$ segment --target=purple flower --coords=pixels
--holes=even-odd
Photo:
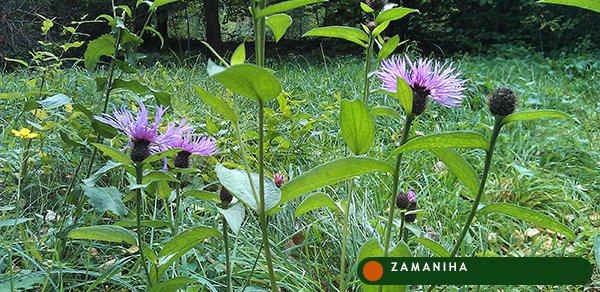
[[[286,179],[285,175],[280,173],[276,173],[275,175],[274,173],[274,181],[277,187],[281,187],[286,180]]]
[[[181,136],[171,141],[168,147],[171,148],[181,148],[182,150],[178,152],[174,160],[175,166],[181,168],[189,168],[189,155],[210,156],[218,153],[216,146],[215,140],[211,138],[207,138],[193,133],[192,131],[188,131],[188,132]]]
[[[456,72],[451,63],[447,63],[441,64],[436,61],[421,58],[413,62],[407,57],[395,56],[382,61],[380,71],[376,73],[382,84],[383,91],[397,93],[397,78],[403,78],[413,90],[413,113],[417,115],[421,114],[425,109],[427,97],[429,97],[441,105],[447,107],[454,107],[461,104],[463,97],[462,93],[465,89],[464,84],[467,81],[459,78],[461,72]]]
[[[406,195],[409,202],[414,203],[416,203],[416,193],[411,189],[409,189]]]
[[[148,110],[144,104],[140,103],[136,118],[124,108],[118,109],[115,108],[112,115],[105,114],[93,117],[99,121],[105,123],[125,132],[130,140],[129,144],[132,148],[131,158],[135,162],[140,162],[152,154],[157,153],[165,149],[168,143],[180,136],[185,132],[193,129],[186,124],[185,119],[180,123],[170,122],[167,126],[165,131],[159,131],[159,126],[166,109],[160,106],[156,106],[156,114],[153,123],[149,122]]]

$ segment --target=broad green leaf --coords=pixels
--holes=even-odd
[[[595,238],[594,249],[595,256],[596,262],[599,263],[600,263],[600,234],[596,234]],[[600,271],[600,265],[598,264],[597,265],[597,270]]]
[[[142,164],[148,164],[157,161],[163,160],[163,158],[175,157],[174,156],[182,149],[178,148],[174,148],[172,149],[166,150],[150,156],[146,158],[142,161]]]
[[[104,212],[109,211],[119,216],[125,216],[128,212],[122,200],[123,195],[117,188],[113,187],[95,187],[82,184],[81,187],[90,204],[94,207],[94,209],[100,212]]]
[[[271,5],[259,11],[258,12],[255,17],[257,19],[278,13],[285,12],[297,8],[312,4],[321,2],[325,2],[327,0],[290,0]]]
[[[237,236],[240,230],[240,229],[245,217],[245,208],[241,202],[238,202],[232,205],[231,205],[226,209],[224,209],[217,207],[218,212],[222,214],[226,218],[227,224]]]
[[[17,59],[8,58],[4,57],[5,60],[11,62],[15,62],[20,64],[28,68],[29,67],[28,63],[27,63],[24,61]]]
[[[172,278],[153,286],[149,289],[149,292],[153,292],[174,291],[180,291],[178,290],[183,289],[186,290],[184,288],[191,284],[198,284],[198,281],[194,279],[187,277],[174,277],[176,278]]]
[[[24,223],[25,222],[32,220],[32,218],[19,218],[15,219],[11,219],[5,220],[0,221],[0,227],[12,226]]]
[[[485,214],[488,213],[498,213],[510,216],[514,218],[522,220],[528,223],[561,233],[573,240],[575,240],[576,236],[574,232],[566,226],[549,216],[527,208],[505,203],[498,203],[485,206],[478,211]]]
[[[383,248],[382,248],[377,239],[370,239],[362,245],[359,251],[358,260],[359,263],[365,259],[371,257],[382,257],[384,254]],[[389,251],[388,256],[391,257],[412,257],[412,253],[408,247],[404,242],[400,242],[397,246]],[[391,292],[399,292],[406,291],[406,285],[388,285],[383,287],[382,291]],[[380,285],[368,285],[362,284],[363,291],[367,292],[371,292],[378,291]]]
[[[573,6],[585,9],[591,10],[595,12],[600,13],[600,1],[596,0],[542,0],[537,2],[537,3],[548,4],[558,4],[562,5]]]
[[[119,150],[106,145],[101,144],[97,143],[92,143],[93,147],[94,146],[101,151],[107,156],[111,157],[114,161],[120,162],[126,165],[133,165],[133,162],[128,155]]]
[[[246,56],[245,43],[243,42],[237,47],[232,56],[230,61],[231,65],[243,64],[245,62],[246,58]]]
[[[399,77],[397,77],[397,92],[395,93],[395,97],[399,100],[407,115],[408,115],[412,114],[413,100],[413,93],[412,89],[405,80]]]
[[[411,13],[417,12],[418,13],[419,11],[415,9],[407,8],[403,7],[399,7],[397,8],[393,8],[382,12],[376,17],[376,21],[375,22],[379,24],[383,23],[387,21],[392,21],[400,19],[407,15]]]
[[[220,237],[221,235],[220,231],[214,228],[199,226],[187,230],[179,234],[167,242],[157,256],[164,261],[158,269],[158,278],[160,279],[169,266],[174,262],[193,248],[204,241],[206,239],[212,237]]]
[[[340,135],[354,154],[359,155],[366,153],[373,144],[374,140],[374,127],[372,119],[366,106],[359,98],[352,101],[344,100],[341,101],[340,119]]]
[[[72,48],[78,48],[82,46],[85,42],[81,41],[75,41],[77,42],[69,43],[64,43],[66,44],[59,46],[64,49],[62,50],[65,52]]]
[[[66,95],[60,93],[55,95],[46,98],[46,99],[37,102],[40,104],[44,107],[49,109],[56,108],[66,105],[71,103],[71,99]]]
[[[308,171],[286,183],[281,187],[282,197],[280,205],[303,194],[310,192],[322,187],[334,184],[359,175],[378,171],[391,173],[394,171],[391,165],[376,159],[365,157],[347,157],[326,163],[316,167]]]
[[[152,9],[156,9],[160,7],[171,3],[177,2],[180,0],[155,0],[150,7],[151,11]]]
[[[123,72],[130,74],[134,74],[138,73],[137,70],[132,67],[127,63],[115,58],[113,61]]]
[[[117,78],[113,81],[112,89],[126,89],[138,94],[144,93],[150,91],[150,88],[137,80],[125,80]]]
[[[144,174],[143,181],[144,184],[154,182],[163,181],[179,183],[179,182],[176,177],[172,174],[168,172],[156,170],[153,170],[146,174]]]
[[[505,124],[518,121],[525,121],[538,119],[545,118],[564,118],[574,120],[571,116],[563,112],[555,110],[532,110],[530,111],[524,111],[511,114],[503,118],[502,122]]]
[[[141,226],[157,228],[166,228],[170,227],[170,223],[166,221],[153,220],[150,220],[146,221],[141,221],[140,224]],[[127,227],[136,228],[137,226],[137,221],[135,220],[125,220],[123,221],[119,221],[114,224],[116,226]]]
[[[327,194],[323,193],[315,193],[307,196],[305,200],[299,205],[294,214],[296,217],[306,213],[310,211],[324,207],[326,207],[336,212],[343,212],[334,201]]]
[[[117,130],[113,127],[107,124],[101,122],[95,119],[93,119],[91,125],[91,126],[97,134],[108,139],[111,139],[117,135]]]
[[[212,201],[218,203],[220,202],[220,198],[219,195],[214,193],[200,190],[188,190],[183,192],[181,195],[184,196],[192,197],[203,200],[207,200]]]
[[[289,15],[281,13],[282,14],[276,14],[266,17],[266,25],[270,28],[273,33],[275,37],[277,43],[283,36],[292,23],[292,19]]]
[[[87,49],[84,54],[85,66],[88,70],[92,70],[96,65],[99,60],[101,56],[110,56],[114,54],[115,50],[115,38],[111,35],[105,34],[94,40],[88,43]]]
[[[473,132],[450,132],[448,133],[433,134],[431,135],[418,137],[410,140],[402,146],[393,151],[391,155],[396,155],[403,152],[418,150],[444,148],[473,148],[482,149],[488,151],[489,149],[489,142],[480,134]]]
[[[229,169],[217,163],[216,170],[217,176],[222,185],[234,196],[258,213],[259,211],[258,204],[251,187],[246,171],[241,169]],[[281,191],[270,178],[264,177],[265,212],[266,211],[276,206],[279,202],[281,198]],[[259,175],[251,172],[252,182],[258,197],[259,194]]]
[[[218,66],[210,61],[207,68],[210,76],[214,78],[226,88],[237,94],[259,101],[265,102],[275,98],[280,94],[282,90],[280,82],[270,73],[265,69],[252,64],[240,64],[225,68]]]
[[[371,7],[366,4],[362,2],[360,2],[360,6],[363,11],[369,13],[375,12],[374,11]]]
[[[221,100],[215,97],[204,89],[197,86],[193,86],[196,93],[200,98],[204,102],[210,106],[213,110],[222,115],[227,119],[237,124],[238,122],[238,117],[234,110]],[[232,60],[233,62],[233,57]]]
[[[430,149],[459,179],[469,190],[470,198],[474,199],[478,191],[480,183],[479,179],[473,168],[471,166],[459,153],[452,149],[448,148],[439,148],[435,149]]]
[[[95,225],[97,226],[81,227],[73,230],[68,233],[67,237],[74,239],[78,239],[95,240],[111,242],[123,242],[127,243],[131,245],[136,245],[137,241],[136,237],[134,233],[124,228],[119,226],[105,225]]]
[[[41,288],[44,284],[48,284],[48,277],[45,275],[38,272],[33,272],[29,270],[20,270],[19,273],[14,274],[11,283],[11,279],[7,277],[3,277],[0,281],[0,291],[34,291]]]
[[[94,113],[81,104],[77,103],[73,103],[75,104],[72,104],[74,112],[75,111],[80,112],[84,114],[88,119],[93,120],[94,120],[93,115],[94,117]]]
[[[402,115],[392,108],[391,107],[383,106],[377,106],[371,110],[371,115],[376,116],[387,116],[398,120],[402,119]]]
[[[382,23],[377,25],[377,27],[373,30],[372,35],[374,37],[378,36],[380,34],[389,26],[390,22],[391,21],[386,21]]]
[[[340,26],[329,26],[327,27],[321,27],[313,29],[305,33],[303,37],[313,36],[318,37],[328,37],[339,38],[347,40],[355,43],[360,45],[366,49],[369,37],[364,31],[356,28]]]
[[[418,242],[420,243],[428,249],[435,255],[439,257],[449,257],[450,253],[442,246],[438,243],[429,239],[425,238],[414,238],[409,241],[412,241]]]

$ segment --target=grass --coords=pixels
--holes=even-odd
[[[452,59],[470,81],[465,102],[460,108],[446,109],[432,103],[413,127],[418,135],[460,130],[477,131],[489,137],[493,120],[485,105],[485,96],[499,86],[510,86],[520,97],[519,109],[557,109],[568,113],[579,121],[543,120],[506,126],[500,136],[486,191],[486,200],[514,203],[550,215],[576,232],[578,238],[572,242],[550,231],[499,215],[477,216],[459,255],[546,256],[581,256],[595,264],[593,282],[579,289],[598,289],[600,279],[593,249],[599,227],[600,135],[600,62],[597,55],[560,56],[552,59],[538,55],[512,53],[493,56],[457,56]],[[32,127],[42,136],[33,142],[34,155],[29,158],[30,171],[33,175],[23,190],[20,217],[33,218],[11,233],[12,225],[0,227],[0,288],[6,288],[11,274],[24,287],[49,290],[71,289],[83,291],[95,282],[107,291],[125,288],[142,290],[143,275],[136,263],[137,255],[125,245],[69,240],[63,253],[58,255],[62,226],[68,226],[75,208],[73,198],[65,198],[64,193],[81,155],[89,155],[89,151],[65,145],[59,135],[59,130],[85,139],[88,125],[85,118],[62,107],[37,113],[27,112],[14,124],[24,102],[36,96],[41,80],[38,75],[23,71],[3,74],[0,84],[1,133],[4,138],[0,146],[0,206],[14,205],[16,189],[15,178],[20,166],[21,142],[10,134],[11,128]],[[359,59],[348,57],[317,60],[291,55],[285,62],[268,60],[287,93],[267,105],[267,173],[282,172],[292,178],[321,163],[351,155],[338,135],[339,99],[361,98],[363,65]],[[336,291],[339,280],[339,257],[341,253],[341,217],[324,208],[295,218],[294,211],[302,199],[295,199],[270,219],[270,233],[278,282],[284,291]],[[216,159],[196,159],[193,164],[201,170],[200,174],[188,177],[187,188],[216,189],[215,161],[241,162],[235,151],[237,146],[232,128],[195,96],[193,84],[225,97],[240,113],[245,140],[251,152],[256,153],[256,119],[251,101],[232,97],[206,75],[203,61],[195,65],[157,64],[144,69],[136,79],[150,83],[154,88],[173,93],[172,112],[178,116],[188,116],[192,122],[218,139],[221,153]],[[405,157],[406,165],[401,174],[401,189],[413,188],[418,196],[418,208],[423,210],[415,224],[409,224],[410,235],[431,238],[450,250],[472,204],[464,198],[468,190],[428,152],[410,152]],[[357,250],[367,239],[383,236],[391,177],[383,174],[361,176],[354,184],[356,205],[350,218],[349,273],[353,273],[348,289],[356,290],[361,284],[355,276]],[[225,289],[224,252],[220,240],[211,239],[184,256],[179,273],[200,280],[202,290]],[[46,76],[42,92],[45,96],[63,92],[76,102],[98,110],[101,97],[95,91],[94,78],[104,73],[70,69],[53,76]],[[235,287],[241,287],[251,272],[260,244],[260,232],[255,215],[249,214],[238,237],[232,237]],[[377,116],[376,142],[367,155],[391,161],[387,156],[396,146],[402,122]],[[186,226],[219,226],[218,213],[210,202],[184,197]],[[110,224],[126,218],[95,212],[86,204],[83,225]],[[268,272],[261,256],[249,286],[268,287]],[[114,92],[111,104],[121,105],[148,98],[127,92]],[[154,219],[164,220],[164,206],[151,196],[146,199],[147,214],[155,214]],[[127,183],[118,172],[101,179],[99,185],[113,186],[125,191]],[[479,174],[483,164],[484,152],[461,151]],[[322,189],[336,200],[346,198],[347,183]],[[399,103],[375,92],[370,99],[370,104],[383,104],[400,110]],[[151,243],[157,250],[168,237],[168,229],[155,228]],[[429,250],[414,242],[408,242],[414,255],[430,256]],[[3,209],[0,213],[1,220],[15,218],[13,211]],[[123,138],[106,141],[116,147],[124,146]],[[126,197],[126,205],[133,210],[132,197]],[[56,213],[57,220],[49,220],[48,214]],[[515,287],[482,287],[510,290]],[[518,287],[533,291],[537,287]]]

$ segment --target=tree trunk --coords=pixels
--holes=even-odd
[[[206,29],[206,37],[207,41],[217,52],[221,53],[222,49],[222,43],[220,23],[219,16],[219,7],[218,0],[205,0],[203,7],[204,18]]]

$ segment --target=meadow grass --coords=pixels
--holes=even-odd
[[[593,249],[599,227],[600,157],[600,61],[597,55],[567,55],[548,58],[535,54],[513,54],[489,56],[455,56],[452,60],[469,80],[466,100],[461,107],[448,109],[432,103],[412,128],[415,136],[450,131],[475,131],[489,137],[493,120],[486,107],[485,97],[499,86],[512,87],[519,97],[518,109],[556,109],[571,114],[577,121],[543,120],[505,126],[499,139],[484,199],[522,205],[552,216],[576,232],[578,240],[570,241],[561,235],[500,215],[477,216],[459,255],[546,256],[581,256],[595,264],[593,282],[587,287],[598,287],[599,276]],[[0,197],[2,206],[14,204],[21,142],[10,134],[12,129],[29,126],[42,135],[33,144],[35,151],[29,162],[32,175],[20,204],[22,216],[34,219],[20,225],[16,233],[7,232],[12,226],[0,227],[0,291],[11,275],[37,289],[69,289],[84,290],[93,285],[108,289],[141,287],[143,274],[134,266],[135,256],[122,245],[68,240],[64,252],[56,254],[62,236],[59,221],[69,222],[74,210],[73,199],[64,197],[65,189],[82,155],[89,155],[89,150],[64,145],[59,135],[60,130],[85,139],[88,125],[81,115],[64,108],[20,115],[23,103],[36,95],[36,85],[29,80],[40,79],[34,72],[3,73],[0,85],[3,141],[0,145]],[[265,160],[268,174],[281,172],[292,178],[324,162],[351,155],[338,133],[340,99],[361,98],[363,65],[360,59],[352,57],[314,59],[290,55],[283,60],[266,60],[282,83],[285,93],[276,100],[268,103],[266,115],[267,147]],[[326,208],[295,217],[293,212],[303,199],[299,198],[286,204],[282,211],[270,217],[270,234],[278,283],[284,291],[336,291],[339,283],[339,260],[342,217]],[[217,139],[221,153],[217,158],[195,159],[192,163],[203,172],[186,180],[186,187],[216,190],[218,184],[214,170],[215,161],[240,163],[232,127],[197,98],[192,87],[197,85],[225,98],[240,113],[245,141],[251,153],[256,153],[257,140],[256,125],[252,101],[232,97],[207,76],[203,60],[194,64],[155,64],[144,69],[134,78],[173,94],[172,110],[177,115],[190,117],[190,121]],[[401,174],[401,189],[413,188],[417,194],[420,213],[416,223],[408,224],[409,236],[428,237],[450,250],[471,206],[466,189],[454,175],[446,170],[430,152],[408,152]],[[367,239],[383,236],[392,178],[384,173],[357,178],[354,186],[356,202],[350,217],[349,270],[349,289],[354,290],[361,284],[355,275],[357,250]],[[179,271],[204,283],[202,290],[224,289],[225,285],[224,252],[220,240],[212,239],[184,256]],[[47,77],[43,89],[44,96],[63,92],[76,102],[98,110],[101,98],[95,90],[94,78],[104,73],[69,69],[58,75]],[[234,286],[241,287],[251,272],[261,241],[257,219],[252,213],[246,220],[239,235],[233,238]],[[392,162],[388,154],[397,147],[402,122],[386,117],[376,117],[377,137],[369,156]],[[186,226],[220,226],[219,215],[211,203],[184,197]],[[123,218],[96,212],[86,206],[84,225],[110,224]],[[249,286],[267,287],[269,281],[264,259],[260,257]],[[111,98],[111,104],[126,105],[147,97],[116,91]],[[461,151],[480,175],[484,157],[483,150]],[[155,220],[164,220],[164,206],[150,196],[145,207]],[[126,189],[127,182],[119,172],[101,179],[98,184]],[[372,93],[368,103],[391,106],[401,112],[399,102],[378,93]],[[346,199],[347,183],[321,189],[335,200]],[[155,228],[150,244],[157,247],[164,243],[168,229]],[[429,256],[430,252],[418,243],[408,241],[414,255]],[[117,147],[125,146],[122,138],[105,142]],[[14,218],[10,210],[1,210],[0,219]],[[59,220],[48,220],[48,210],[55,212]],[[128,196],[125,203],[132,209],[132,197]],[[102,157],[95,167],[100,168],[106,160]],[[508,287],[483,287],[487,289],[512,289]],[[10,254],[15,265],[8,267]]]

